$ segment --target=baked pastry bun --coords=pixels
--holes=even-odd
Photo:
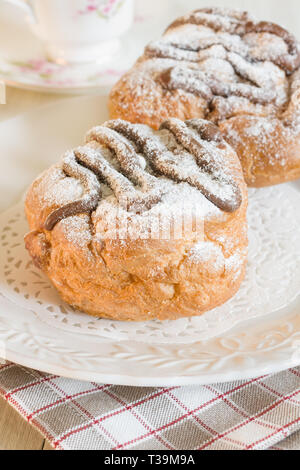
[[[227,140],[236,151],[242,163],[245,179],[249,186],[260,187],[286,182],[300,177],[300,46],[294,37],[278,25],[267,22],[257,22],[246,12],[216,8],[203,8],[177,20],[169,26],[162,38],[149,44],[144,53],[131,70],[120,79],[111,92],[109,105],[111,117],[147,124],[157,129],[162,121],[171,117],[182,119],[201,118],[209,120],[218,125]]]
[[[162,320],[199,315],[225,302],[237,292],[244,276],[247,257],[247,189],[238,157],[232,148],[226,143],[217,127],[210,123],[199,119],[183,122],[177,119],[170,119],[162,124],[158,132],[141,124],[135,125],[121,120],[109,121],[87,133],[86,144],[65,154],[61,162],[43,173],[32,185],[27,194],[25,208],[31,232],[25,237],[26,246],[36,265],[45,272],[66,302],[92,315],[120,320],[142,321],[157,318]]]

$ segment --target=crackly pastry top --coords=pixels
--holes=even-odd
[[[113,208],[117,208],[120,213],[126,213],[127,218],[143,220],[146,214],[148,218],[162,207],[170,210],[183,200],[196,206],[204,216],[236,212],[242,204],[242,192],[240,186],[242,180],[240,164],[234,151],[224,140],[218,128],[212,123],[199,119],[194,119],[184,122],[177,119],[169,119],[162,124],[160,130],[156,131],[147,126],[114,119],[88,132],[85,145],[68,152],[63,156],[61,163],[50,171],[49,176],[42,179],[43,185],[40,191],[44,200],[44,205],[54,207],[45,220],[44,228],[50,232],[61,220],[85,213],[114,214]]]
[[[165,34],[160,40],[150,43],[145,50],[145,59],[168,59],[173,61],[157,75],[156,80],[167,89],[181,89],[202,97],[207,103],[210,111],[217,122],[230,116],[237,106],[248,107],[249,111],[257,109],[261,106],[282,107],[289,99],[288,77],[300,68],[300,46],[298,41],[285,29],[273,23],[263,21],[257,22],[246,12],[217,8],[203,8],[178,19],[169,26]]]
[[[123,110],[126,117],[126,108],[130,106],[126,99],[121,99],[116,92],[122,88],[122,82],[127,83],[135,98],[136,115],[147,116],[147,100],[152,100],[149,93],[156,93],[155,89],[147,89],[147,99],[144,92],[145,82],[150,79],[167,92],[176,90],[192,94],[201,100],[203,112],[201,116],[217,124],[235,115],[244,114],[260,116],[279,117],[286,126],[300,126],[300,111],[292,104],[297,98],[294,93],[299,89],[300,77],[300,44],[292,34],[276,24],[264,21],[256,21],[249,13],[223,8],[202,8],[176,20],[168,27],[162,38],[147,45],[144,53],[132,70],[121,79],[111,96],[118,100],[118,109]],[[149,105],[149,114],[154,112]],[[140,94],[141,102],[136,101]]]

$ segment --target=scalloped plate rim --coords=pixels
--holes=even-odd
[[[183,345],[164,344],[152,346],[140,342],[132,343],[124,341],[117,342],[103,338],[95,338],[96,349],[103,347],[106,350],[110,348],[119,348],[119,355],[125,354],[129,346],[134,353],[134,359],[109,356],[105,358],[100,354],[93,353],[84,347],[84,341],[89,343],[91,338],[86,335],[64,332],[61,338],[64,345],[77,339],[83,343],[73,351],[65,347],[64,353],[57,350],[62,347],[56,335],[57,329],[51,326],[45,332],[45,324],[38,320],[33,324],[30,318],[30,313],[34,321],[32,312],[16,305],[6,298],[0,296],[0,306],[2,299],[11,306],[11,313],[14,309],[18,310],[17,316],[8,316],[0,310],[0,341],[4,331],[8,338],[5,342],[7,346],[5,359],[19,364],[23,366],[40,370],[44,372],[80,380],[131,386],[154,386],[158,387],[175,386],[200,385],[250,379],[277,372],[300,365],[300,354],[294,357],[295,348],[290,345],[284,347],[284,343],[289,343],[292,337],[296,336],[297,344],[300,348],[300,326],[292,335],[288,335],[277,347],[271,347],[271,359],[265,356],[266,349],[260,353],[258,349],[253,349],[253,356],[246,352],[233,351],[228,357],[234,356],[234,367],[222,366],[222,362],[227,356],[219,356],[219,370],[215,372],[208,369],[190,374],[180,373],[167,376],[165,366],[161,370],[160,374],[155,375],[156,366],[149,363],[153,375],[133,375],[127,372],[122,372],[122,367],[132,370],[132,364],[139,364],[139,355],[143,358],[143,348],[152,349],[155,357],[155,350],[159,353],[170,348],[182,349],[199,348],[199,354],[206,342],[201,342]],[[25,349],[33,339],[41,348],[30,355]],[[51,353],[57,355],[56,360],[45,359],[51,340],[53,343]],[[1,320],[4,315],[6,321],[17,320],[10,328],[4,329]],[[268,315],[269,328],[263,329],[264,333],[274,332],[274,327]],[[197,357],[188,359],[184,356],[176,362],[196,362],[197,367]],[[208,342],[216,342],[230,336],[231,332],[227,332],[224,336],[214,338]],[[63,355],[68,354],[73,365],[64,365]],[[247,368],[242,361],[246,358],[252,359],[253,364]],[[110,367],[116,369],[114,373],[105,371],[105,359]],[[15,335],[22,336],[23,342],[18,340],[16,345]],[[300,304],[300,295],[297,300],[297,312]],[[284,326],[285,315],[280,320]],[[18,320],[22,319],[21,323],[17,329]],[[298,318],[298,312],[292,318]],[[272,359],[272,350],[276,352]],[[278,356],[285,356],[279,361]],[[260,321],[262,327],[266,322]],[[36,335],[40,328],[40,336]],[[141,367],[146,367],[144,362]],[[80,358],[76,360],[76,354]],[[84,367],[81,361],[85,361]],[[33,326],[35,332],[31,331]],[[21,347],[21,351],[16,350]],[[258,353],[258,358],[254,358]],[[92,355],[92,360],[88,357]],[[92,365],[94,361],[96,365]]]

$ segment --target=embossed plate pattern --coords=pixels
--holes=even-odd
[[[128,341],[115,341],[108,339],[60,331],[53,327],[47,327],[30,311],[18,307],[4,297],[0,297],[1,306],[0,315],[0,349],[6,353],[6,358],[22,365],[73,378],[97,382],[138,386],[162,386],[202,384],[250,378],[279,371],[300,364],[300,330],[299,299],[289,313],[283,312],[278,317],[262,322],[258,325],[249,325],[241,331],[232,332],[211,340],[182,345],[168,344],[150,344]]]

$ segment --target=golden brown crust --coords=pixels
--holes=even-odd
[[[184,121],[193,118],[204,118],[206,105],[205,101],[198,98],[196,99],[194,95],[186,93],[181,90],[166,90],[155,80],[157,63],[160,62],[161,71],[168,68],[169,64],[165,64],[161,59],[153,61],[146,61],[141,60],[137,65],[137,70],[134,68],[123,76],[111,91],[108,105],[110,115],[112,119],[123,119],[135,123],[146,124],[155,129],[159,128],[161,123],[167,119],[172,117],[176,117]]]
[[[145,123],[156,129],[164,119],[175,117],[183,120],[198,117],[211,120],[218,124],[228,141],[236,151],[241,160],[246,181],[249,186],[260,187],[291,181],[300,177],[300,97],[299,44],[284,30],[268,23],[250,23],[246,23],[244,44],[236,43],[233,47],[250,46],[252,56],[259,53],[262,57],[274,50],[284,50],[288,58],[288,51],[294,49],[295,55],[291,68],[285,70],[281,64],[283,56],[278,56],[272,63],[268,62],[263,63],[266,82],[266,91],[274,89],[277,95],[277,103],[258,103],[238,96],[226,98],[220,96],[211,103],[198,94],[175,86],[165,87],[160,77],[178,65],[189,70],[210,70],[214,76],[224,73],[220,82],[230,82],[232,75],[232,64],[227,64],[233,57],[220,58],[220,50],[215,46],[210,57],[197,62],[173,58],[177,50],[166,51],[160,46],[181,41],[186,37],[197,38],[197,33],[217,34],[212,24],[211,29],[205,24],[199,23],[189,16],[176,22],[168,28],[160,44],[149,45],[144,54],[130,71],[123,76],[111,91],[109,103],[110,117],[126,119],[132,122]],[[223,21],[223,13],[219,16],[220,11],[214,9],[213,16],[206,12],[205,22]],[[179,49],[180,55],[189,54],[185,50]],[[222,37],[222,41],[228,41],[228,33],[226,38]],[[268,85],[267,79],[271,79],[273,83]],[[228,12],[234,17],[237,12]]]
[[[220,124],[220,127],[228,141],[236,149],[242,164],[245,178],[249,186],[256,187],[261,187],[274,185],[294,180],[300,177],[300,136],[295,136],[293,132],[283,125],[282,121],[275,119],[258,118],[253,116],[238,116]],[[259,140],[255,133],[254,129],[259,129],[260,135]]]
[[[105,240],[100,243],[94,239],[80,247],[70,241],[64,224],[58,224],[52,232],[36,231],[35,225],[31,224],[32,231],[26,236],[26,245],[37,266],[43,269],[66,302],[92,315],[119,320],[141,321],[156,318],[163,320],[199,315],[225,302],[237,292],[244,277],[247,257],[246,193],[245,188],[243,192],[244,202],[240,210],[222,223],[205,223],[204,241],[211,255],[200,262],[194,261],[190,255],[198,240],[179,240],[171,242],[155,241],[151,240],[130,242]],[[34,196],[31,188],[26,201],[26,213],[29,220],[33,220],[32,213],[37,220],[42,212],[41,207],[31,205]],[[81,230],[89,231],[89,216],[76,216],[83,219]],[[238,260],[236,267],[230,265]]]
[[[229,146],[225,144],[220,151],[224,157],[224,165],[241,191],[242,203],[239,209],[232,213],[222,212],[204,198],[198,200],[212,209],[203,213],[202,222],[181,237],[168,239],[154,238],[149,239],[133,238],[112,239],[103,237],[110,216],[111,208],[105,211],[106,201],[100,202],[97,210],[92,213],[72,216],[58,222],[51,231],[45,229],[45,222],[50,213],[81,196],[82,188],[74,179],[66,176],[59,165],[50,168],[34,182],[27,193],[25,208],[31,232],[25,237],[26,246],[37,266],[45,272],[66,302],[91,315],[119,320],[141,321],[156,318],[163,320],[199,315],[225,302],[237,292],[244,277],[247,258],[247,190],[238,158]],[[139,217],[128,213],[128,223]],[[184,190],[186,183],[179,183],[178,191]],[[175,213],[173,222],[179,222]]]

